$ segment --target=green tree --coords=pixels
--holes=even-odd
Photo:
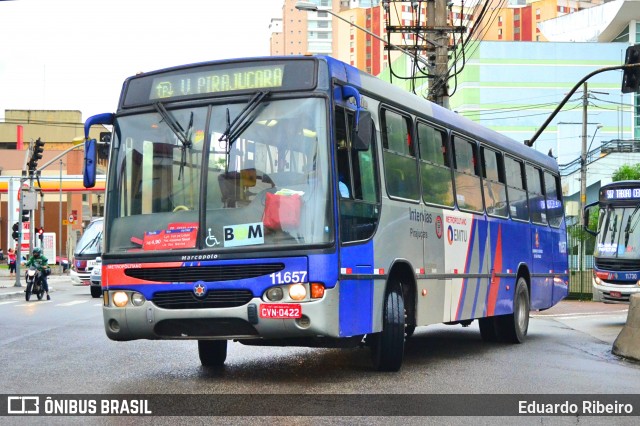
[[[626,164],[617,169],[612,175],[612,181],[631,180],[640,180],[640,162],[639,164],[631,165]]]

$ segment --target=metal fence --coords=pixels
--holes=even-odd
[[[581,225],[570,225],[567,230],[567,240],[569,260],[569,298],[583,300],[592,300],[592,295],[593,253],[595,242],[595,237],[583,231]]]

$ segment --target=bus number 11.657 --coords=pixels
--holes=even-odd
[[[281,284],[298,283],[305,282],[306,274],[307,276],[307,271],[298,271],[290,272],[288,271],[283,273],[279,272],[270,274],[271,279],[273,284]]]

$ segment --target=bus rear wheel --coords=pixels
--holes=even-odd
[[[517,282],[514,294],[513,309],[513,313],[511,314],[496,317],[496,327],[501,341],[512,343],[521,343],[525,340],[528,330],[530,307],[530,302],[528,290],[525,278],[520,277]]]
[[[198,340],[198,347],[199,357],[202,365],[206,367],[219,367],[223,365],[226,359],[227,353],[227,340]]]
[[[383,314],[383,324],[382,331],[371,336],[371,348],[374,368],[379,371],[398,371],[402,364],[404,352],[405,328],[404,301],[400,283],[392,284],[386,293]]]

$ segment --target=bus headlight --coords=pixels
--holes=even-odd
[[[289,295],[291,299],[298,301],[305,299],[306,295],[307,295],[307,291],[304,285],[300,284],[294,284],[289,287]]]
[[[268,289],[266,293],[266,296],[268,300],[273,301],[277,301],[282,300],[283,296],[283,292],[282,288],[278,287],[273,287],[269,289]]]
[[[129,300],[129,298],[126,292],[120,291],[115,291],[112,296],[112,300],[115,306],[120,307],[125,307]]]
[[[136,292],[134,293],[133,293],[131,297],[131,301],[134,306],[140,306],[145,303],[146,299],[143,294]]]

